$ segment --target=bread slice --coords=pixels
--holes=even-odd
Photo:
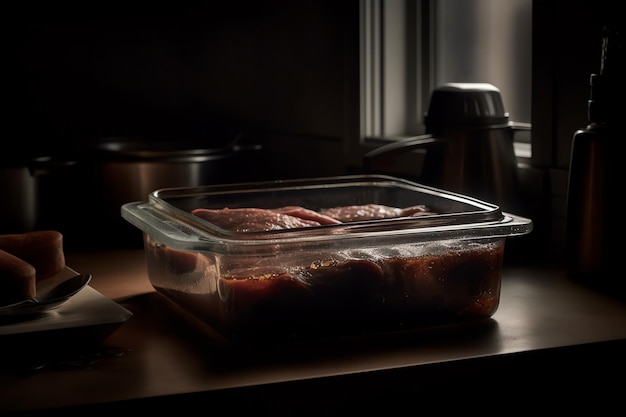
[[[45,230],[41,231],[35,231],[18,234],[8,234],[0,235],[0,249],[13,255],[31,265],[36,269],[36,280],[43,280],[51,277],[63,270],[66,267],[63,246],[63,236],[60,232],[52,230]]]
[[[36,296],[36,269],[32,265],[16,256],[3,250],[0,250],[0,305],[8,304]]]

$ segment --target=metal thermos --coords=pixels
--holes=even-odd
[[[519,211],[521,197],[516,158],[513,143],[516,130],[530,130],[530,124],[515,124],[509,120],[509,114],[505,111],[499,88],[487,83],[448,83],[438,87],[432,92],[428,111],[425,117],[426,134],[394,142],[377,148],[365,155],[364,165],[367,171],[384,172],[393,165],[398,156],[417,149],[426,150],[421,174],[414,178],[421,183],[471,196],[499,205],[502,209],[513,212]]]
[[[624,89],[624,77],[626,73],[624,63],[623,43],[617,37],[622,35],[607,27],[602,36],[602,54],[600,72],[590,76],[590,98],[588,102],[588,125],[574,133],[571,152],[567,199],[567,209],[566,250],[568,273],[573,280],[594,286],[610,289],[626,289],[626,279],[622,271],[624,229],[621,225],[623,214],[621,199],[624,188],[624,176],[623,154],[624,130],[617,123],[623,115]]]

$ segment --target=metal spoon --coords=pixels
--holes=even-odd
[[[92,276],[89,274],[81,274],[68,279],[58,284],[40,296],[19,301],[8,305],[0,306],[0,315],[13,315],[32,314],[55,308],[68,300],[84,288],[91,280]]]

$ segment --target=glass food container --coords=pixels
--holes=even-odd
[[[151,192],[147,201],[127,203],[121,207],[121,216],[143,232],[148,274],[151,283],[158,292],[211,327],[224,343],[272,343],[408,331],[426,327],[490,318],[498,309],[505,242],[506,238],[528,234],[532,229],[532,220],[501,211],[498,206],[466,196],[384,175],[353,175],[347,176],[162,189]]]

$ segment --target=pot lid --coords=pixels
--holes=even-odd
[[[241,134],[237,134],[217,147],[211,145],[215,142],[205,138],[178,138],[173,136],[168,138],[158,137],[109,137],[103,138],[88,146],[96,158],[132,160],[159,159],[168,159],[174,157],[186,157],[229,154],[234,151],[236,143],[240,140]]]

